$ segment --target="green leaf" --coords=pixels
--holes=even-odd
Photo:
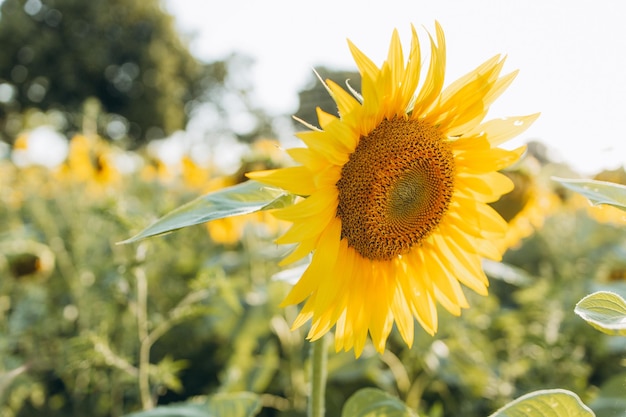
[[[164,406],[157,407],[153,409],[130,414],[124,417],[220,417],[224,416],[235,417],[252,417],[257,415],[260,411],[262,406],[259,396],[253,393],[243,392],[238,393],[223,393],[210,396],[204,403],[180,403]]]
[[[529,286],[533,281],[532,277],[527,272],[522,269],[506,263],[493,261],[484,258],[482,265],[485,272],[491,278],[498,279],[509,284],[519,286]]]
[[[573,311],[595,328],[607,334],[626,336],[626,301],[619,295],[615,293],[607,291],[600,291],[589,295],[580,300]]]
[[[577,395],[569,391],[561,389],[553,389],[536,391],[523,396],[506,405],[495,413],[489,417],[593,417],[594,413],[583,403]]]
[[[283,207],[292,204],[293,196],[280,189],[266,186],[254,181],[248,181],[207,194],[189,202],[175,209],[162,217],[136,235],[119,243],[124,244],[133,242],[150,237],[174,231],[178,229],[207,222],[212,220],[251,213],[257,211]]]
[[[406,406],[402,401],[378,389],[370,388],[365,388],[358,391],[349,398],[344,405],[342,412],[342,417],[415,417],[418,415]]]
[[[611,378],[600,387],[598,394],[590,405],[591,408],[595,411],[598,416],[622,416],[625,414],[626,406],[626,373],[621,373]]]
[[[252,417],[257,415],[261,410],[262,406],[260,398],[257,394],[248,392],[240,392],[238,393],[222,393],[211,396],[208,403],[209,415],[213,417],[229,416],[236,417]]]
[[[626,186],[620,184],[609,182],[585,179],[568,179],[553,177],[553,180],[557,181],[570,190],[577,192],[588,198],[593,205],[607,204],[626,211]]]
[[[214,417],[202,405],[196,404],[176,404],[156,407],[156,408],[150,410],[133,413],[127,415],[124,417]]]

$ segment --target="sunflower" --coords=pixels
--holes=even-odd
[[[545,219],[559,208],[559,198],[542,179],[541,167],[539,161],[531,155],[525,157],[520,166],[513,170],[502,172],[513,181],[515,188],[513,192],[509,193],[499,200],[491,205],[507,222],[509,227],[503,240],[498,242],[499,248],[503,251],[518,248],[523,240],[531,235],[543,226]]]
[[[505,150],[496,147],[526,129],[539,114],[482,122],[491,104],[513,81],[516,72],[499,76],[505,61],[498,54],[444,89],[445,41],[442,28],[436,23],[436,40],[430,37],[430,64],[420,84],[421,60],[420,45],[416,30],[412,26],[412,41],[406,64],[397,30],[393,32],[387,60],[379,67],[349,41],[349,47],[362,77],[360,94],[348,85],[347,91],[329,79],[324,84],[337,105],[339,117],[317,109],[320,129],[307,125],[312,130],[296,134],[307,147],[287,150],[298,166],[249,173],[248,177],[304,197],[294,205],[275,211],[276,217],[294,223],[276,242],[297,245],[282,263],[291,263],[312,253],[311,263],[284,300],[283,305],[305,302],[293,326],[298,327],[311,320],[309,340],[318,339],[335,327],[335,348],[361,354],[369,334],[376,350],[382,353],[394,323],[408,347],[413,344],[415,319],[431,336],[437,331],[437,303],[456,316],[469,306],[460,284],[482,295],[487,295],[488,281],[481,267],[481,258],[500,260],[501,252],[494,243],[505,235],[508,225],[488,204],[514,188],[512,182],[498,171],[517,161],[526,149]]]
[[[110,186],[120,183],[121,179],[121,174],[116,167],[114,163],[114,148],[106,143],[98,137],[88,136],[81,134],[77,134],[70,139],[69,152],[65,164],[60,167],[58,174],[60,178],[80,183],[87,183],[93,191],[100,191]]]

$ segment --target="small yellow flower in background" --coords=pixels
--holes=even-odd
[[[586,207],[592,218],[601,223],[611,223],[619,225],[626,225],[626,212],[616,207],[605,205],[592,206],[587,202]],[[609,182],[624,185],[626,185],[626,171],[623,167],[613,170],[606,170],[601,172],[594,176],[594,180]]]
[[[589,214],[593,219],[601,223],[610,223],[623,226],[626,226],[626,212],[619,208],[607,205],[601,205],[593,206],[589,204],[588,200],[584,201],[581,201],[581,205],[586,203],[586,207]]]
[[[13,145],[13,151],[24,151],[28,149],[28,136],[27,134],[23,132],[16,139]]]
[[[112,147],[96,137],[89,137],[79,134],[73,137],[70,141],[69,150],[66,163],[60,169],[59,176],[71,181],[96,184],[100,186],[114,185],[121,180],[121,174],[114,165]]]
[[[148,182],[155,181],[166,183],[172,181],[174,177],[174,175],[166,163],[160,159],[149,155],[143,155],[144,164],[139,173],[141,180]]]
[[[201,166],[197,163],[190,156],[186,155],[181,159],[181,173],[184,184],[194,189],[206,187],[207,182],[211,177],[212,173],[210,168]]]
[[[443,29],[436,23],[436,41],[431,38],[430,63],[420,89],[421,57],[418,35],[413,27],[411,47],[406,63],[397,31],[393,32],[387,59],[380,68],[350,42],[349,46],[362,76],[361,94],[348,92],[329,79],[324,83],[338,106],[339,117],[317,110],[321,130],[315,129],[297,134],[307,147],[287,150],[299,166],[248,173],[251,178],[305,197],[293,206],[275,211],[276,217],[294,223],[276,242],[298,246],[282,263],[294,262],[313,252],[311,263],[284,301],[285,305],[306,301],[294,325],[295,329],[311,319],[310,340],[318,339],[335,327],[335,347],[361,354],[369,334],[376,349],[382,353],[394,322],[407,345],[413,345],[415,318],[430,335],[437,331],[437,302],[456,316],[468,305],[460,283],[485,296],[488,282],[481,265],[481,258],[500,260],[502,252],[495,243],[506,235],[507,223],[488,205],[513,188],[512,181],[498,171],[517,161],[524,152],[524,147],[510,151],[496,147],[527,129],[539,114],[482,122],[491,104],[512,82],[517,72],[499,76],[505,61],[498,54],[443,90],[446,54]]]

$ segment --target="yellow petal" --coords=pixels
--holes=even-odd
[[[536,113],[526,116],[519,116],[496,119],[488,121],[478,126],[472,131],[467,134],[472,135],[485,135],[491,144],[493,146],[497,146],[522,133],[531,126],[534,121],[539,117],[540,113]]]
[[[246,173],[247,177],[271,186],[282,188],[292,193],[299,195],[309,195],[315,192],[316,188],[310,171],[306,167],[300,166],[290,167],[273,170],[257,171]]]

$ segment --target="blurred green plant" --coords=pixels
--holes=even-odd
[[[95,125],[88,127],[107,139],[124,140],[134,149],[153,139],[160,139],[186,127],[187,122],[201,107],[217,120],[211,127],[212,134],[233,135],[248,143],[261,134],[271,135],[272,131],[267,115],[248,98],[250,87],[246,72],[250,65],[250,58],[233,54],[222,60],[206,63],[193,56],[189,50],[190,34],[180,34],[175,25],[174,18],[165,11],[158,0],[3,0],[0,11],[0,43],[3,47],[0,57],[0,139],[12,143],[20,132],[37,127],[43,118],[58,130],[67,133],[84,130],[83,113],[96,113]],[[247,113],[254,121],[252,130],[230,126],[232,112]],[[226,111],[225,102],[231,107]]]
[[[574,312],[594,328],[608,335],[621,336],[626,336],[626,302],[623,297],[613,291],[597,291],[584,297],[577,303]],[[622,210],[626,210],[626,186],[620,183],[597,180],[575,179],[567,179],[555,177],[554,179],[567,188],[586,197],[593,206],[607,205]],[[626,373],[623,372],[611,378],[601,386],[599,394],[591,405],[597,410],[599,417],[623,414],[626,409]],[[610,177],[623,178],[624,169],[608,173]],[[623,212],[616,216],[622,223],[626,221],[626,216]],[[616,290],[623,292],[623,288],[617,286]]]

